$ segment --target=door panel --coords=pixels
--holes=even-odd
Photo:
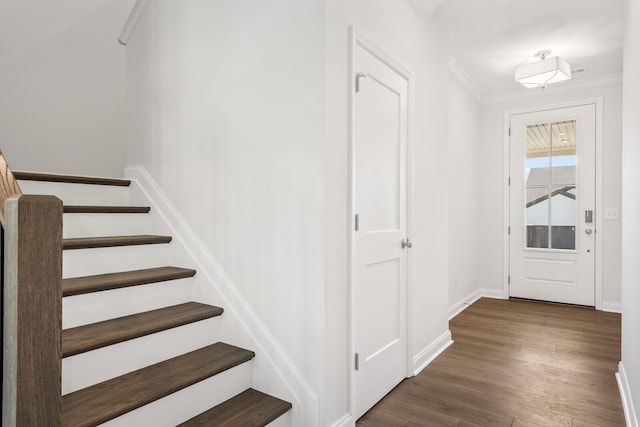
[[[400,246],[407,233],[407,135],[408,81],[361,46],[357,46],[355,53],[356,70],[360,75],[355,101],[354,144],[354,208],[358,218],[358,230],[353,233],[354,253],[354,343],[359,362],[355,377],[355,414],[357,419],[407,376],[407,275],[406,250]]]
[[[373,73],[369,73],[360,85],[360,90],[357,96],[357,138],[366,144],[366,149],[358,150],[361,182],[359,200],[361,204],[360,209],[368,214],[361,216],[362,226],[368,230],[400,230],[400,217],[400,145],[399,136],[401,131],[400,115],[403,113],[400,107],[401,95],[381,81]]]
[[[554,281],[566,283],[574,283],[576,280],[576,261],[565,261],[549,259],[529,258],[525,258],[525,272],[524,277],[528,280],[534,280],[550,282]]]
[[[511,116],[510,177],[510,296],[593,306],[595,301],[595,278],[594,274],[595,250],[595,239],[594,216],[589,223],[585,211],[595,212],[595,104]]]
[[[360,293],[362,298],[358,301],[362,311],[360,319],[365,323],[361,325],[363,330],[368,329],[375,330],[376,334],[371,334],[368,340],[362,342],[361,348],[362,352],[360,357],[367,363],[399,340],[401,324],[399,316],[385,316],[380,314],[386,311],[398,313],[400,306],[398,285],[401,279],[401,264],[397,258],[367,265],[363,279],[366,284],[366,290]]]

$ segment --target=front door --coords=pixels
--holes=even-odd
[[[407,165],[408,81],[359,44],[355,51],[356,79],[353,155],[354,159],[354,230],[353,234],[354,314],[354,341],[356,354],[355,391],[355,414],[357,419],[407,376],[407,263],[406,259],[407,211]]]
[[[591,306],[595,303],[594,257],[596,232],[595,225],[595,104],[586,105],[511,116],[510,171],[510,296]]]

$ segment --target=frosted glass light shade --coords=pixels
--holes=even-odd
[[[543,87],[550,83],[558,82],[571,79],[571,69],[569,65],[558,57],[552,57],[517,68],[515,75],[515,80],[526,87],[531,88]]]

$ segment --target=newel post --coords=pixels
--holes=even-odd
[[[61,426],[61,357],[62,277],[62,201],[52,196],[19,195],[8,198],[5,203],[4,222],[4,318],[3,393],[2,426]]]

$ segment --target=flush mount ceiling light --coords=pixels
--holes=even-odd
[[[528,64],[517,68],[515,72],[515,80],[521,84],[528,88],[544,88],[548,84],[571,79],[571,68],[567,63],[558,57],[547,58],[551,51],[547,50],[537,52],[535,56],[541,59],[540,61]]]

